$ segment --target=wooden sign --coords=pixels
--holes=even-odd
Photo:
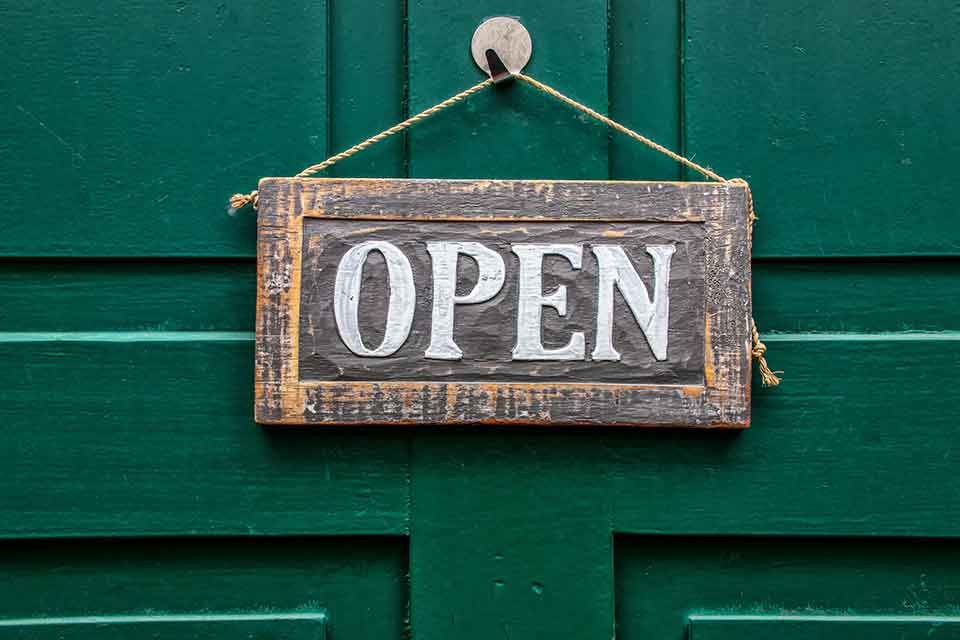
[[[255,418],[262,423],[309,424],[363,424],[463,423],[742,427],[749,426],[750,370],[750,254],[745,187],[722,183],[491,181],[269,178],[260,182],[258,220],[258,281]]]

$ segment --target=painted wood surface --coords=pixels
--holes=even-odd
[[[154,640],[182,639],[195,640],[218,640],[222,638],[234,638],[241,633],[249,638],[271,637],[280,640],[325,640],[325,613],[294,613],[288,614],[208,614],[124,616],[76,616],[72,617],[0,619],[0,639],[28,639],[93,638],[111,640],[147,635]]]
[[[940,540],[735,537],[729,536],[616,536],[615,541],[618,638],[630,640],[653,637],[664,640],[682,640],[702,638],[878,638],[956,638],[956,573],[959,559],[955,542]]]
[[[960,145],[960,134],[952,106],[960,100],[960,68],[956,41],[948,35],[960,28],[960,13],[951,1],[864,4],[856,6],[813,0],[767,6],[749,2],[732,7],[722,0],[702,0],[685,5],[683,52],[685,148],[726,176],[740,175],[752,182],[759,207],[756,256],[786,257],[932,255],[959,255],[960,233],[954,222],[949,150]]]
[[[955,639],[960,637],[960,618],[948,616],[821,616],[799,615],[745,616],[691,616],[689,640],[726,640],[736,638],[780,638],[784,640],[817,638],[822,640],[845,639],[887,639],[896,640]]]
[[[255,6],[249,2],[118,4],[67,2],[46,13],[29,4],[7,8],[0,30],[0,173],[6,185],[0,255],[0,550],[4,554],[1,617],[18,618],[326,608],[331,638],[682,638],[692,615],[817,615],[949,618],[957,613],[957,393],[949,378],[960,359],[957,246],[948,157],[956,141],[958,11],[945,2],[841,3],[608,2],[335,2]],[[528,429],[326,433],[263,433],[252,421],[255,217],[224,215],[225,195],[253,187],[262,175],[288,175],[482,78],[467,54],[469,35],[483,17],[498,13],[520,15],[536,38],[530,73],[722,173],[750,179],[758,204],[753,281],[755,312],[773,367],[787,371],[781,388],[753,393],[753,428],[739,435],[655,432],[531,433]],[[677,179],[677,167],[522,86],[502,86],[335,167],[335,176]]]
[[[252,256],[255,220],[248,216],[224,220],[225,198],[241,184],[254,185],[262,175],[291,173],[327,152],[328,2],[299,0],[275,7],[254,3],[136,2],[98,5],[70,0],[48,14],[26,5],[5,8],[0,114],[3,160],[0,164],[0,180],[17,186],[6,200],[0,256]],[[302,31],[293,34],[291,25],[302,25]]]
[[[430,120],[408,134],[408,177],[423,178],[591,180],[608,178],[608,133],[601,127],[577,119],[567,107],[536,92],[531,87],[503,85],[478,95],[448,114]],[[477,25],[488,15],[517,15],[519,5],[509,0],[485,0],[482,4],[460,0],[423,0],[408,4],[408,89],[410,112],[415,113],[484,78],[469,58],[469,41]],[[548,83],[564,87],[574,97],[588,104],[604,106],[607,102],[607,44],[608,20],[606,4],[545,0],[525,0],[521,17],[530,34],[537,33],[533,56],[526,71]],[[468,64],[437,64],[453,55]]]
[[[9,366],[0,371],[5,401],[0,409],[6,487],[0,505],[3,536],[263,535],[280,533],[305,534],[321,529],[329,533],[399,535],[407,529],[408,445],[404,439],[368,431],[363,436],[339,433],[285,434],[265,431],[253,424],[253,335],[173,332],[108,332],[91,334],[9,335],[0,344],[0,355]]]
[[[8,540],[0,544],[0,569],[5,577],[0,589],[0,634],[7,637],[52,638],[289,638],[319,640],[317,614],[322,614],[327,637],[401,638],[406,598],[407,557],[402,539],[387,537],[248,537],[183,539],[179,538]],[[62,624],[86,619],[119,616],[129,619],[126,626],[96,635],[89,624]],[[19,621],[40,619],[57,629],[33,627],[18,634]],[[179,626],[171,635],[163,625]],[[264,620],[255,624],[250,617],[258,616]]]

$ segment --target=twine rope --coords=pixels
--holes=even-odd
[[[529,84],[542,92],[559,100],[610,127],[622,133],[683,165],[695,170],[708,179],[720,182],[728,182],[716,173],[636,132],[604,115],[569,97],[549,86],[531,77],[518,72],[514,77]]]
[[[757,220],[751,189],[747,181],[742,178],[725,179],[715,172],[669,149],[558,91],[552,87],[524,74],[517,72],[511,76],[528,84],[543,93],[554,98],[687,167],[696,171],[708,179],[718,182],[743,186],[746,192],[748,215],[748,236],[752,242],[753,223]],[[474,94],[494,84],[492,77],[466,89],[427,109],[319,163],[309,166],[293,177],[305,178],[324,170],[335,164],[448,108]],[[757,363],[763,386],[777,386],[782,381],[778,375],[784,372],[770,369],[765,357],[766,346],[760,339],[755,321],[751,317],[751,328],[752,338],[751,355]],[[230,211],[235,212],[250,203],[256,209],[258,205],[258,192],[254,190],[247,194],[237,193],[230,197]]]
[[[478,92],[494,84],[493,80],[489,78],[481,82],[371,137],[353,146],[346,150],[336,154],[317,164],[311,165],[293,177],[297,178],[304,178],[315,174],[345,159],[434,115]],[[230,209],[235,212],[250,203],[256,210],[258,203],[258,192],[254,190],[248,194],[237,193],[230,197]]]

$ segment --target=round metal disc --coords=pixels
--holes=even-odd
[[[474,33],[471,44],[471,53],[476,64],[490,76],[490,69],[486,54],[487,49],[493,49],[511,74],[520,72],[529,61],[532,51],[532,43],[530,35],[526,29],[517,19],[503,16],[489,18],[481,23]]]

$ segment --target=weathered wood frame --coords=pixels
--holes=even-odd
[[[674,426],[747,428],[750,421],[750,379],[751,257],[746,190],[741,185],[722,183],[432,180],[264,178],[259,184],[255,419],[264,424],[489,424]],[[368,382],[300,381],[298,361],[302,238],[304,218],[352,219],[386,221],[510,221],[702,223],[705,227],[704,385],[688,385],[559,383],[374,381]]]

